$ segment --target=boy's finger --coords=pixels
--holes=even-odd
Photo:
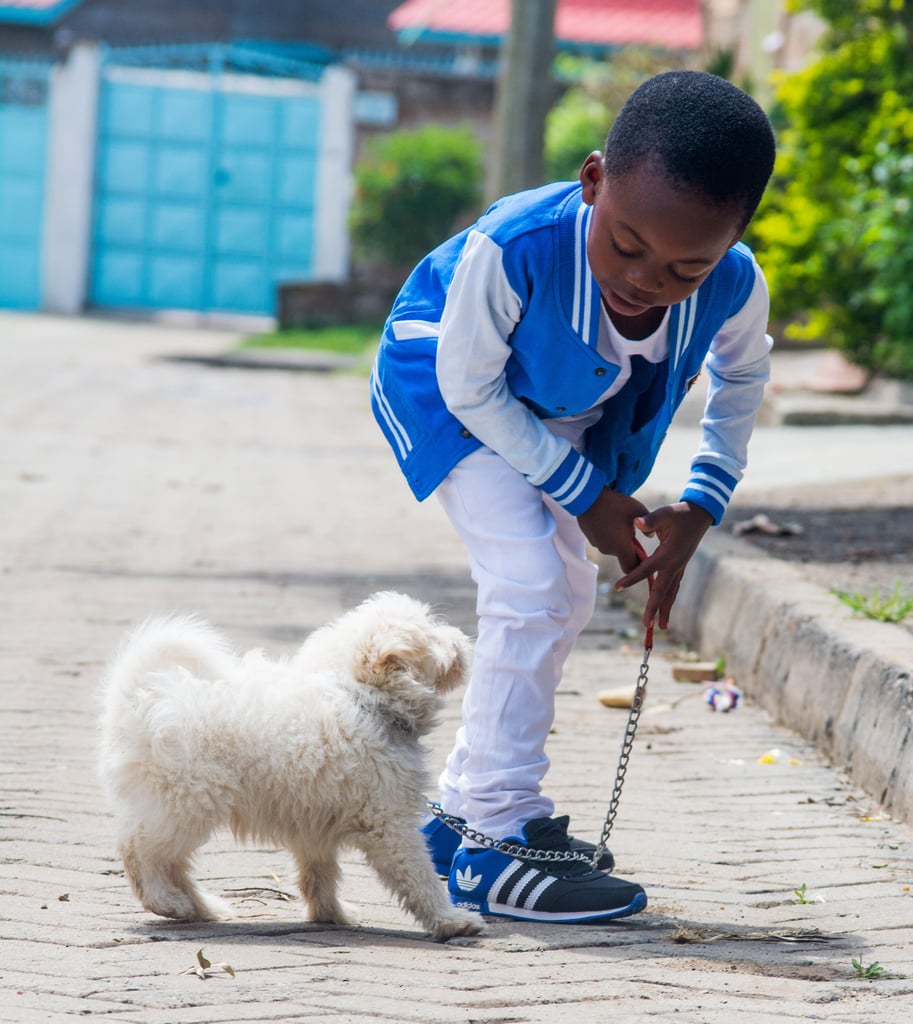
[[[655,557],[653,555],[641,558],[636,566],[615,582],[615,590],[620,591],[625,589],[652,576],[656,572],[655,563]]]
[[[661,628],[665,628],[662,624],[663,612],[663,608],[665,604],[666,592],[665,588],[658,581],[654,583],[645,605],[643,620],[644,625],[648,626],[659,618],[659,623]]]
[[[656,594],[655,608],[658,615],[658,622],[659,628],[664,630],[668,628],[672,608],[678,593],[681,581],[681,574],[679,573],[672,578],[663,588],[661,592]]]
[[[635,527],[643,534],[648,537],[654,536],[655,530],[652,524],[652,515],[649,514],[644,516],[639,516],[635,518],[634,523]]]
[[[641,562],[633,569],[617,580],[614,586],[615,591],[621,591],[647,578],[650,574],[650,568],[644,568],[645,563]]]

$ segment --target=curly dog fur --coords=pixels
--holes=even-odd
[[[238,657],[214,628],[192,617],[151,619],[130,636],[111,663],[105,678],[100,770],[119,824],[119,850],[132,889],[147,911],[186,921],[226,920],[234,915],[226,902],[202,890],[190,874],[194,854],[219,827],[228,825],[237,839],[285,846],[296,860],[299,887],[313,921],[351,924],[355,914],[338,897],[340,849],[355,846],[398,900],[437,940],[481,931],[481,918],[453,907],[435,873],[418,827],[427,783],[427,753],[419,740],[435,725],[442,695],[465,681],[471,650],[465,634],[434,617],[427,606],[405,595],[381,592],[309,636],[293,657],[273,661],[257,650]]]

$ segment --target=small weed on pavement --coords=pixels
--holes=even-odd
[[[793,903],[804,905],[819,903],[825,902],[822,895],[807,890],[807,884],[803,882],[801,886],[794,891],[794,896]]]
[[[890,594],[883,597],[877,586],[869,596],[859,592],[851,592],[834,588],[833,593],[845,604],[853,610],[877,621],[900,623],[913,609],[913,595],[903,589],[899,579]]]
[[[853,958],[852,965],[857,977],[872,980],[880,978],[884,975],[886,970],[881,964],[876,961],[866,966],[859,959]]]

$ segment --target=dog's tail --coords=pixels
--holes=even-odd
[[[145,748],[153,736],[160,743],[173,732],[169,716],[180,716],[180,702],[160,700],[170,693],[179,693],[195,680],[231,680],[236,673],[238,661],[221,634],[200,619],[176,615],[148,620],[126,638],[109,664],[102,681],[99,747],[101,777],[110,796],[115,797],[125,791],[136,774],[132,766],[149,759],[150,753]]]
[[[108,712],[134,703],[140,690],[155,686],[155,677],[179,674],[208,680],[231,679],[236,670],[237,659],[222,635],[204,621],[188,616],[176,615],[149,619],[127,637],[110,663],[104,677],[102,699]]]

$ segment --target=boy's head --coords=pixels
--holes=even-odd
[[[604,173],[609,180],[623,177],[636,168],[650,162],[675,188],[698,195],[714,206],[738,209],[739,229],[743,230],[753,216],[774,167],[775,137],[766,114],[751,97],[724,79],[699,71],[673,71],[660,74],[639,86],[625,104],[608,135],[604,155]]]

